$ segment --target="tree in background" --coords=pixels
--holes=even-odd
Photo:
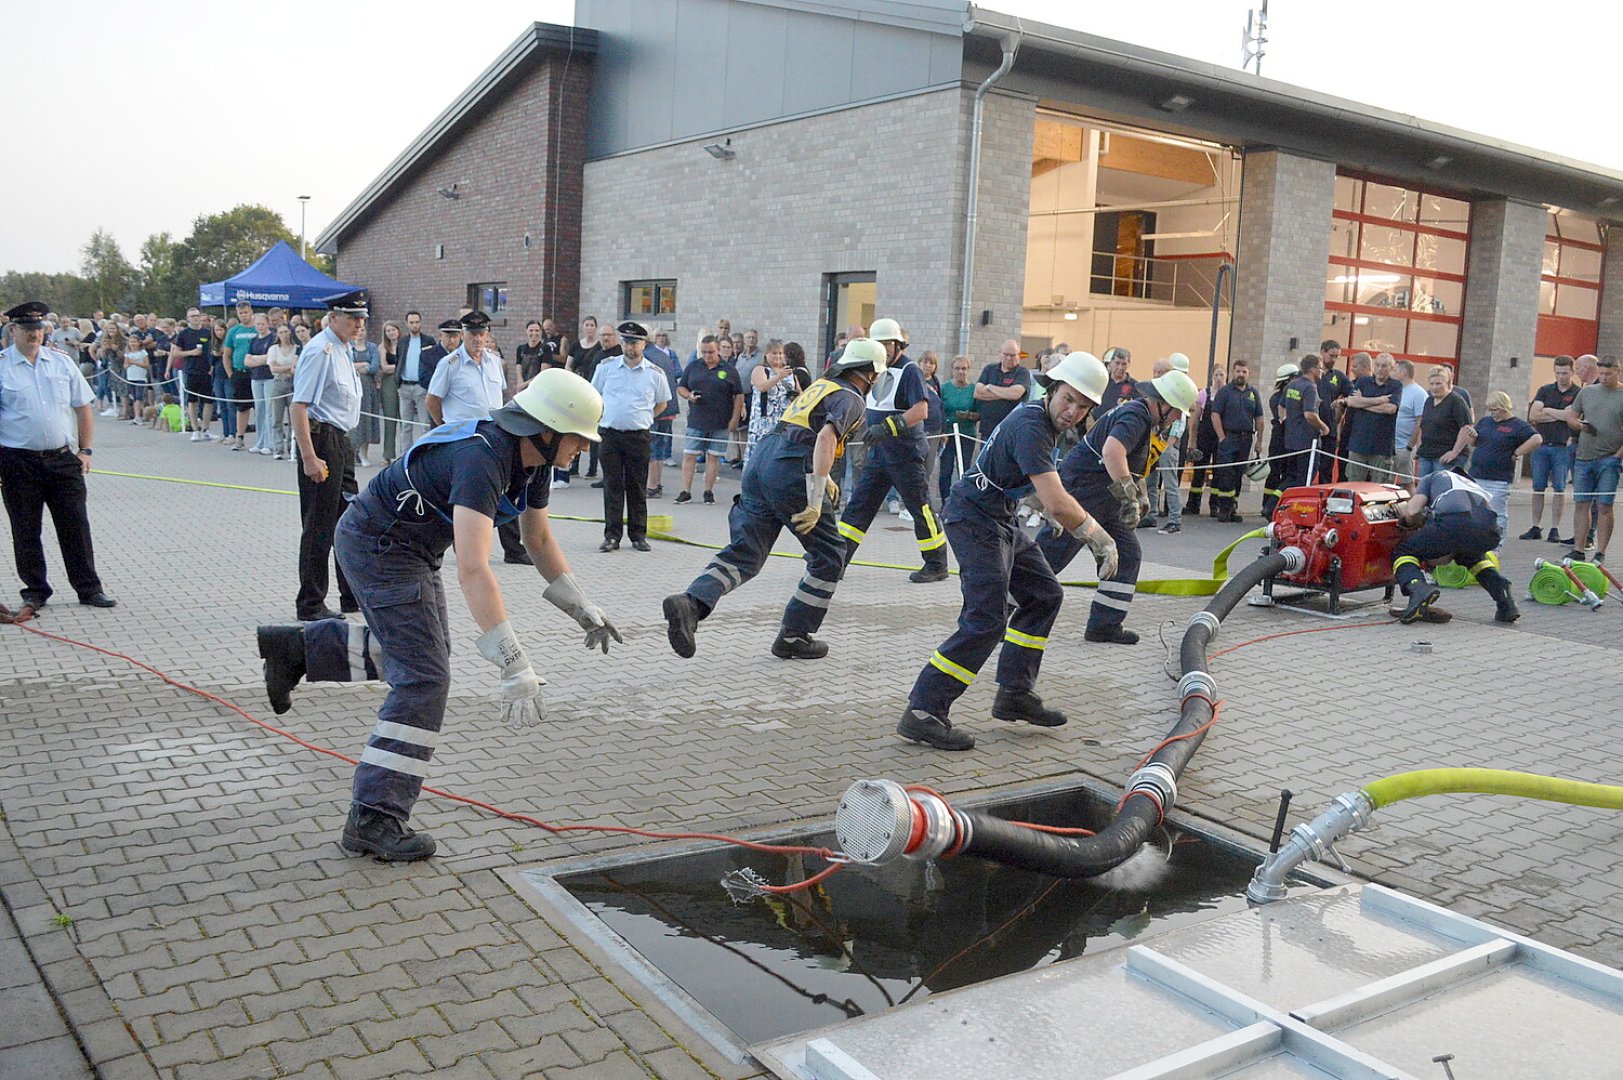
[[[128,262],[115,239],[104,229],[98,228],[82,248],[80,271],[86,296],[78,307],[86,310],[127,311],[135,301],[139,279],[138,271]]]
[[[175,265],[176,244],[168,230],[150,235],[143,243],[139,255],[140,284],[135,305],[143,312],[175,315],[196,301],[197,292],[195,284],[189,286],[177,277]]]
[[[0,310],[5,310],[20,303],[31,300],[44,301],[54,312],[88,316],[94,308],[93,304],[87,307],[89,292],[88,283],[77,274],[11,271],[0,275]]]

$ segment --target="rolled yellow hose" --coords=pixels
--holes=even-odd
[[[1475,768],[1441,768],[1402,773],[1370,783],[1361,789],[1377,809],[1404,799],[1447,793],[1472,793],[1516,796],[1569,804],[1623,810],[1623,786],[1606,785],[1513,771]]]

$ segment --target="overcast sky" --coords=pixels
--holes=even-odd
[[[310,240],[532,21],[573,22],[573,0],[360,0],[347,6],[312,0],[284,0],[268,9],[172,0],[114,3],[109,0],[0,0],[8,43],[5,84],[11,122],[39,128],[37,156],[25,167],[14,158],[0,174],[0,201],[6,220],[0,270],[76,270],[81,245],[98,226],[111,230],[133,263],[145,236],[164,229],[183,237],[195,216],[256,202],[280,212],[296,234],[300,226],[299,195],[309,195],[307,230]],[[1463,0],[1411,0],[1407,4],[1273,0],[1265,76],[1623,171],[1623,135],[1609,78],[1623,24],[1623,6],[1612,0],[1552,0],[1523,7],[1515,25],[1496,6]],[[1245,15],[1256,0],[1143,0],[1114,4],[1058,0],[988,0],[985,7],[1238,68]]]

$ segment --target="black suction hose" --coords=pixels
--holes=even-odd
[[[1068,837],[1025,828],[974,810],[957,810],[970,835],[960,852],[1060,878],[1084,878],[1099,875],[1126,861],[1147,840],[1171,806],[1174,791],[1157,778],[1166,773],[1175,781],[1203,741],[1204,733],[1163,745],[1134,777],[1128,792],[1147,790],[1157,797],[1129,797],[1112,822],[1093,837]],[[1191,622],[1181,642],[1180,661],[1185,678],[1179,687],[1189,687],[1192,672],[1204,676],[1207,660],[1206,651],[1219,623],[1245,595],[1267,578],[1288,569],[1295,552],[1267,554],[1233,576]],[[1207,677],[1193,689],[1185,689],[1180,717],[1169,738],[1197,731],[1213,718],[1212,681]]]

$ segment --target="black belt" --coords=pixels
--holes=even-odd
[[[339,428],[335,425],[324,421],[312,419],[310,422],[311,430],[328,429],[340,435],[347,436],[347,431]]]
[[[40,450],[25,448],[0,447],[0,452],[43,458],[70,452],[70,447],[67,443],[60,447],[47,450]]]

